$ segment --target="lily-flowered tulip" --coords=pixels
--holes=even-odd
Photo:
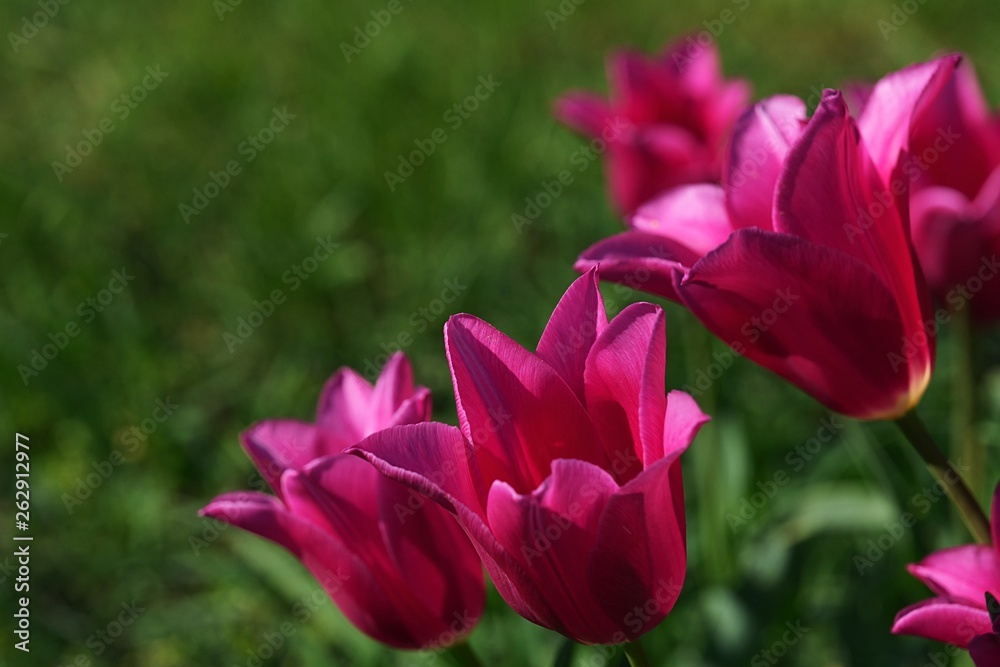
[[[840,92],[827,90],[812,118],[807,121],[805,103],[792,96],[775,96],[750,108],[735,125],[722,187],[703,184],[677,188],[642,207],[629,221],[631,230],[603,241],[584,252],[576,266],[583,272],[599,264],[603,277],[675,300],[689,308],[707,327],[739,353],[781,375],[835,411],[862,419],[898,418],[918,402],[931,376],[934,343],[925,330],[930,308],[929,294],[915,262],[908,232],[908,183],[900,167],[914,113],[948,81],[958,58],[948,57],[890,74],[875,85],[858,120],[852,117]]]
[[[1000,280],[995,280],[1000,269],[997,257],[1000,246],[1000,118],[989,111],[971,65],[966,60],[941,92],[928,107],[911,138],[912,156],[908,163],[918,187],[912,198],[911,209],[913,241],[929,286],[941,303],[956,311],[967,307],[978,321],[1000,319]]]
[[[351,369],[340,369],[327,384],[320,399],[315,423],[280,420],[263,421],[242,435],[243,447],[278,497],[256,492],[227,493],[215,499],[201,512],[282,545],[303,562],[350,621],[368,636],[399,649],[425,649],[449,644],[469,633],[480,617],[486,600],[482,568],[475,550],[451,516],[435,504],[426,502],[409,488],[388,479],[362,459],[342,452],[382,428],[427,421],[431,415],[429,390],[414,387],[409,363],[400,352],[390,358],[374,387]]]
[[[684,579],[686,560],[685,516],[679,458],[706,419],[690,396],[676,390],[665,396],[665,319],[661,308],[644,303],[629,306],[608,322],[594,271],[574,282],[558,304],[533,354],[485,322],[468,315],[453,316],[444,327],[461,428],[432,423],[398,427],[380,432],[360,443],[356,451],[389,477],[411,485],[453,513],[474,543],[502,597],[524,618],[584,643],[621,643],[634,640],[660,623],[675,603]]]
[[[719,55],[713,42],[705,36],[702,42],[692,36],[672,44],[658,57],[650,59],[635,52],[618,53],[609,59],[608,74],[612,91],[609,102],[591,93],[569,93],[557,102],[556,115],[561,121],[584,134],[607,142],[606,162],[607,178],[612,199],[621,212],[630,212],[668,188],[679,184],[701,182],[718,182],[721,175],[726,140],[734,122],[750,99],[750,85],[742,80],[727,80],[722,77]]]
[[[897,615],[892,629],[893,633],[919,636],[934,640],[951,643],[962,648],[971,647],[973,642],[983,649],[984,657],[994,631],[993,623],[986,602],[986,592],[996,595],[1000,588],[1000,520],[1000,484],[994,492],[991,514],[992,545],[977,544],[954,547],[935,552],[919,563],[908,567],[908,571],[928,586],[938,596],[904,609]],[[976,641],[977,636],[985,636],[982,640]],[[976,664],[1000,664],[984,662]]]

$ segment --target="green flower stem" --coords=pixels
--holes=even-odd
[[[634,643],[626,644],[622,647],[631,667],[650,667],[651,663],[645,650],[640,641],[636,640]]]
[[[447,651],[452,660],[460,667],[483,667],[483,664],[478,657],[473,651],[466,641],[452,645]]]
[[[981,507],[965,482],[940,450],[924,424],[915,411],[911,410],[895,422],[924,461],[932,474],[953,502],[970,532],[977,541],[983,544],[989,544],[991,540],[990,525]]]
[[[955,357],[954,401],[952,411],[952,435],[951,452],[960,458],[969,468],[967,482],[974,496],[978,498],[982,491],[984,484],[985,463],[983,449],[975,434],[975,396],[974,341],[968,308],[954,313]]]

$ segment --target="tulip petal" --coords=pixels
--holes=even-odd
[[[664,380],[666,365],[665,317],[661,308],[647,303],[631,304],[614,318],[594,345],[587,359],[586,374],[586,401],[588,410],[600,435],[616,478],[621,483],[628,482],[663,454],[663,428],[666,406]]]
[[[957,190],[941,187],[928,187],[914,193],[911,202],[911,226],[913,242],[928,283],[935,291],[939,298],[943,298],[947,292],[970,277],[961,273],[977,268],[983,251],[988,246],[988,234],[977,218],[971,202]]]
[[[668,393],[665,418],[663,428],[663,450],[654,460],[665,457],[672,457],[684,452],[693,440],[702,426],[712,419],[702,412],[695,399],[685,392],[677,390],[673,390]]]
[[[498,542],[532,574],[537,586],[556,613],[563,633],[584,643],[598,643],[613,634],[616,629],[581,582],[586,581],[587,555],[595,546],[598,524],[607,503],[619,488],[609,474],[595,466],[577,460],[556,460],[552,466],[552,475],[530,494],[522,495],[503,482],[496,482],[490,492],[487,513],[490,527]]]
[[[456,427],[434,422],[417,424],[393,427],[377,432],[346,451],[368,461],[382,474],[411,488],[440,504],[454,514],[458,505],[464,506],[485,519],[485,501],[487,489],[482,483],[471,448]]]
[[[658,625],[674,605],[683,585],[686,566],[686,538],[683,517],[683,488],[679,462],[673,457],[660,460],[619,490],[609,501],[600,522],[595,547],[589,554],[588,580],[600,607],[612,618],[619,620],[621,630],[628,633],[627,640],[631,641]],[[642,614],[635,611],[638,606]]]
[[[971,200],[1000,160],[1000,133],[991,114],[970,61],[963,60],[938,94],[928,104],[910,138],[911,150],[920,167],[922,182],[955,189]]]
[[[684,80],[688,90],[695,96],[706,97],[713,95],[722,82],[721,67],[721,60],[716,43],[711,40],[704,42],[698,37],[691,35],[686,38],[679,38],[665,49],[658,59],[660,71],[676,72],[678,77]]]
[[[973,607],[962,601],[936,598],[917,603],[897,613],[892,629],[893,634],[913,635],[953,644],[964,649],[975,636],[992,632],[992,627],[988,613],[984,607]]]
[[[877,171],[884,183],[889,184],[901,151],[908,151],[910,134],[915,121],[934,99],[952,76],[961,59],[958,55],[949,55],[929,62],[915,64],[892,73],[884,77],[875,84],[858,121],[858,128]]]
[[[773,229],[772,212],[774,207],[775,189],[784,160],[792,145],[801,133],[806,121],[806,104],[796,96],[778,95],[761,101],[743,113],[734,126],[725,171],[726,202],[733,227],[756,227],[769,230]]]
[[[598,96],[590,93],[582,92],[571,92],[560,97],[556,102],[554,111],[557,119],[572,128],[586,135],[596,137],[601,136],[614,112],[610,104]]]
[[[789,235],[746,228],[734,233],[728,241],[696,264],[684,278],[674,276],[683,302],[709,329],[738,352],[791,381],[835,411],[852,416],[870,418],[895,414],[902,396],[908,396],[910,383],[904,370],[907,362],[902,356],[902,330],[895,301],[880,279],[865,265],[851,257]]]
[[[338,454],[356,441],[344,440],[343,431],[327,430],[308,423],[291,420],[268,420],[255,424],[241,434],[241,444],[263,477],[277,494],[281,496],[280,477],[286,469],[303,469],[310,461],[325,456]]]
[[[459,638],[471,630],[482,615],[485,599],[482,566],[475,549],[454,517],[436,503],[427,499],[415,490],[380,475],[378,491],[379,525],[384,543],[396,571],[435,619],[443,619],[451,628],[453,637]]]
[[[430,420],[432,413],[432,404],[430,390],[424,387],[417,387],[411,397],[404,399],[386,423],[374,425],[371,432],[392,426],[420,423]]]
[[[1000,315],[1000,281],[994,280],[998,269],[997,254],[1000,250],[1000,167],[991,176],[973,202],[969,202],[963,194],[950,188],[928,187],[915,193],[912,202],[912,232],[920,263],[928,282],[938,299],[955,311],[969,307],[977,321],[990,322]]]
[[[911,405],[917,401],[929,381],[933,357],[933,341],[928,342],[922,323],[932,315],[929,295],[914,259],[913,248],[909,238],[907,181],[899,169],[892,172],[891,185],[881,179],[858,139],[856,130],[840,93],[828,90],[803,135],[788,155],[785,168],[779,180],[776,201],[775,228],[824,246],[841,250],[867,264],[893,294],[905,338],[918,348],[909,363]]]
[[[374,467],[357,457],[342,454],[314,460],[303,470],[287,470],[281,478],[282,495],[289,511],[323,529],[351,546],[351,550],[365,560],[375,571],[386,572],[393,570],[387,556],[379,527],[379,516],[376,490],[379,484],[379,474]]]
[[[623,51],[612,55],[608,62],[608,77],[613,97],[618,103],[619,110],[627,117],[637,123],[654,123],[663,117],[676,118],[681,110],[682,100],[684,96],[675,72],[637,52]]]
[[[689,266],[723,242],[733,230],[726,207],[724,190],[720,186],[708,184],[697,184],[675,188],[641,206],[629,220],[629,225],[637,231],[661,236],[672,241],[671,246],[680,261]]]
[[[338,438],[346,443],[353,444],[365,437],[373,392],[373,387],[362,376],[352,369],[344,367],[338,370],[324,386],[318,402],[316,424],[335,433]]]
[[[581,403],[585,400],[584,393],[584,368],[587,356],[594,342],[608,324],[602,297],[599,290],[597,269],[592,269],[585,275],[575,280],[560,300],[552,314],[538,344],[536,351],[537,356],[548,363],[574,392]]]
[[[376,640],[401,649],[421,648],[427,641],[412,632],[407,620],[393,603],[385,588],[363,559],[359,558],[346,547],[344,543],[319,527],[287,510],[276,498],[261,493],[239,492],[221,495],[202,510],[202,514],[224,521],[277,543],[295,555],[321,584],[347,618],[358,628]]]
[[[364,561],[382,583],[395,608],[405,618],[413,636],[431,640],[441,636],[452,619],[445,621],[444,604],[455,600],[427,598],[421,595],[429,587],[440,587],[438,597],[443,596],[450,577],[456,576],[451,563],[440,563],[448,571],[417,586],[402,576],[398,561],[392,557],[385,541],[385,535],[392,532],[384,522],[380,496],[388,485],[399,485],[385,478],[368,462],[354,456],[342,455],[315,460],[301,473],[289,470],[281,479],[289,510],[337,536],[360,558]],[[395,537],[396,555],[400,553],[408,536],[398,531]],[[413,565],[414,554],[410,550],[408,564]],[[438,603],[437,608],[426,605],[429,601]],[[451,518],[438,514],[439,521]]]
[[[456,427],[432,423],[396,427],[377,432],[348,451],[367,460],[381,473],[390,479],[408,486],[441,506],[454,515],[471,540],[498,591],[507,603],[525,618],[540,625],[559,630],[559,620],[541,594],[536,585],[517,560],[500,545],[486,524],[485,494],[480,501],[476,482],[479,478],[470,447]]]
[[[598,266],[601,278],[679,302],[672,281],[673,270],[684,271],[698,260],[700,256],[682,244],[658,235],[643,232],[629,231],[611,237],[598,242],[583,252],[573,267],[582,274]]]
[[[382,370],[372,392],[370,404],[365,412],[367,416],[362,437],[366,436],[390,423],[393,416],[402,403],[414,394],[414,388],[411,364],[402,352],[396,352],[388,360]]]
[[[903,189],[898,197],[877,175],[859,143],[856,129],[841,94],[828,90],[800,140],[788,155],[776,196],[775,229],[847,253],[866,263],[896,295],[898,300],[914,300],[914,268],[907,230],[901,211],[905,211],[905,180],[899,184]]]
[[[590,418],[573,391],[552,367],[485,322],[468,315],[455,315],[445,325],[445,345],[451,368],[459,419],[463,435],[474,445],[485,487],[490,486],[495,479],[504,479],[521,492],[530,491],[549,475],[551,462],[572,452],[573,457],[600,465],[604,462],[604,453],[596,437]]]
[[[619,133],[609,144],[607,155],[608,180],[613,200],[626,215],[670,188],[681,184],[718,180],[718,165],[711,158],[711,154],[700,142],[698,137],[685,127],[672,125],[647,125],[640,127],[631,127]]]
[[[1000,591],[1000,568],[993,547],[981,545],[964,545],[934,552],[917,564],[908,566],[908,571],[923,582],[938,595],[965,601],[972,605],[981,605],[985,592]]]

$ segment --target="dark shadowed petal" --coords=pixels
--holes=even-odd
[[[372,435],[350,451],[366,459],[384,476],[408,486],[452,513],[471,540],[498,591],[509,605],[528,620],[562,632],[558,617],[545,600],[534,581],[523,569],[517,560],[498,543],[486,523],[485,493],[480,503],[475,480],[479,475],[469,466],[476,467],[471,450],[457,427],[431,423],[390,428]]]
[[[590,464],[573,460],[558,460],[553,463],[552,474],[538,489],[523,496],[502,481],[494,485],[489,496],[488,513],[490,527],[499,542],[528,572],[557,616],[564,633],[582,643],[609,643],[617,627],[591,595],[586,577],[587,557],[595,545],[598,523],[608,500],[619,487],[604,470]]]
[[[481,616],[485,602],[485,592],[482,565],[475,549],[456,519],[442,507],[413,489],[380,475],[378,492],[379,526],[390,559],[401,578],[431,615],[460,637],[470,631]]]
[[[358,628],[376,640],[398,648],[411,649],[421,648],[430,638],[413,633],[408,618],[414,611],[410,609],[399,609],[393,602],[379,578],[371,570],[368,564],[340,540],[316,525],[286,510],[278,499],[264,494],[240,492],[221,495],[202,510],[202,514],[227,522],[281,545],[298,558],[321,584],[349,620]]]
[[[975,223],[972,203],[957,190],[943,187],[929,187],[914,193],[911,202],[911,234],[920,264],[929,285],[940,298],[956,285],[953,269],[956,265],[976,267],[983,243],[982,232]],[[969,265],[970,252],[974,261]]]
[[[677,286],[686,306],[714,333],[745,356],[788,379],[832,409],[859,418],[878,418],[896,415],[909,405],[910,383],[903,342],[903,330],[894,299],[879,278],[867,266],[847,255],[786,234],[747,229],[735,232],[726,243],[697,264]]]
[[[350,546],[351,550],[378,572],[391,572],[393,568],[387,556],[379,528],[378,497],[379,473],[369,463],[353,456],[342,454],[317,459],[301,470],[288,470],[281,478],[282,494],[290,511],[331,533]]]
[[[777,187],[775,229],[848,253],[869,266],[893,294],[906,339],[917,344],[909,369],[915,404],[929,380],[934,354],[933,337],[929,342],[923,329],[924,321],[932,317],[930,295],[915,261],[909,235],[908,182],[899,165],[888,180],[882,180],[861,144],[840,92],[828,91],[799,141],[789,154]]]
[[[595,549],[590,554],[588,573],[591,588],[597,601],[617,623],[629,642],[657,626],[674,605],[683,585],[686,566],[686,544],[683,493],[680,465],[675,456],[660,460],[618,491],[609,501],[600,522]]]
[[[289,470],[282,479],[282,486],[290,511],[323,528],[340,539],[355,555],[362,559],[383,586],[386,595],[403,617],[413,636],[423,638],[424,642],[438,641],[452,619],[433,613],[437,610],[419,593],[424,592],[405,579],[384,540],[388,528],[382,521],[380,492],[386,482],[372,465],[358,457],[347,454],[315,460],[301,473]],[[448,580],[440,577],[424,584],[444,586]],[[439,589],[438,594],[443,597],[445,593]],[[400,534],[397,538],[405,540]]]
[[[976,667],[1000,667],[1000,635],[991,632],[990,634],[980,635],[974,638],[969,644],[968,649]]]

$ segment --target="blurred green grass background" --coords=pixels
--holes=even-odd
[[[294,630],[265,665],[432,665],[447,658],[385,651],[348,625],[297,562],[280,548],[235,530],[218,531],[196,511],[219,492],[248,488],[258,481],[236,438],[252,421],[275,416],[310,418],[322,382],[341,364],[363,369],[403,334],[419,381],[435,390],[437,417],[455,419],[440,330],[449,312],[473,312],[530,346],[571,278],[576,253],[621,225],[607,206],[600,167],[595,161],[528,227],[518,232],[511,221],[585,142],[551,119],[551,100],[569,88],[605,89],[604,58],[622,44],[650,51],[737,6],[747,6],[718,37],[727,74],[751,78],[758,97],[783,91],[808,97],[814,89],[877,76],[944,50],[962,50],[974,60],[992,104],[1000,102],[997,4],[989,0],[924,4],[885,40],[876,22],[890,19],[894,4],[859,0],[582,3],[553,29],[546,11],[559,12],[558,1],[491,3],[401,0],[403,9],[348,63],[342,48],[386,1],[300,2],[276,5],[228,0],[172,3],[96,4],[75,0],[61,6],[28,41],[1,47],[0,222],[2,403],[4,470],[12,470],[15,431],[32,438],[32,653],[17,653],[7,612],[0,662],[13,665],[254,665],[267,636],[289,620]],[[967,540],[943,502],[934,505],[861,574],[856,564],[931,480],[888,425],[861,426],[846,419],[836,438],[796,471],[786,457],[818,433],[825,410],[749,362],[738,360],[700,401],[716,418],[691,449],[685,467],[690,542],[689,577],[677,608],[645,642],[659,665],[776,665],[768,649],[796,622],[809,631],[779,659],[785,665],[924,665],[942,645],[888,634],[895,611],[928,595],[902,568],[932,549]],[[562,640],[510,613],[496,595],[471,642],[491,665],[549,665]],[[667,304],[671,388],[691,383],[722,348],[680,309]],[[978,427],[994,460],[1000,435],[1000,348],[987,336],[980,352],[981,397]],[[952,350],[946,333],[935,379],[922,411],[940,437],[948,439]],[[448,140],[391,192],[383,174],[440,126]],[[232,351],[224,337],[276,288],[287,300]],[[188,223],[179,209],[233,159],[242,169]],[[742,526],[725,518],[783,469],[791,480]],[[26,386],[18,369],[71,322],[80,329]],[[52,166],[107,118],[114,129],[60,181]],[[455,129],[442,116],[491,74],[501,85]],[[284,108],[295,118],[248,162],[240,145]],[[285,274],[316,250],[318,237],[340,245],[295,290]],[[0,7],[0,28],[17,34],[41,5],[18,0]],[[167,75],[124,116],[118,100],[158,65]],[[145,610],[109,645],[98,637],[131,601]],[[98,312],[78,305],[101,297],[115,269],[135,277]],[[13,475],[0,478],[3,543],[13,533]],[[131,441],[126,434],[152,417],[159,399],[179,405],[153,432]],[[3,598],[12,599],[11,546],[0,549]],[[444,313],[436,303],[449,280],[464,286]],[[109,461],[113,471],[92,490],[81,485]],[[594,664],[595,649],[579,649],[575,664]],[[615,303],[643,298],[607,288]]]

